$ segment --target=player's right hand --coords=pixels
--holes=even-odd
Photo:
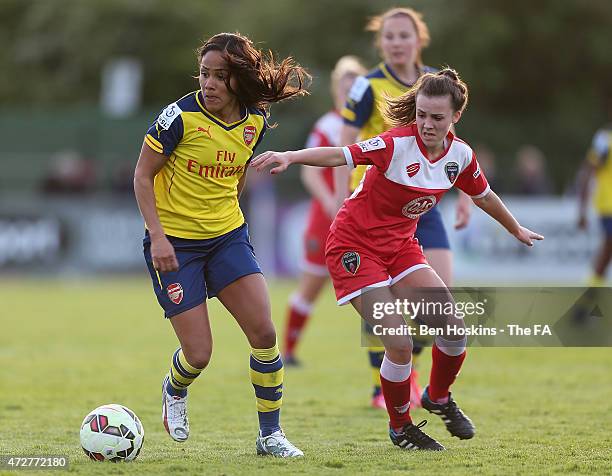
[[[533,240],[543,240],[544,236],[534,232],[522,226],[519,226],[519,229],[514,235],[517,239],[528,246],[533,246]]]
[[[285,171],[290,164],[290,152],[278,152],[268,151],[258,155],[253,161],[252,159],[251,166],[256,168],[258,172],[260,171],[269,165],[278,164],[278,165],[270,170],[270,174],[277,174]]]
[[[151,254],[154,268],[161,273],[172,272],[177,271],[179,267],[174,248],[166,236],[162,236],[151,241]]]
[[[587,218],[585,214],[581,214],[579,217],[577,224],[578,229],[582,230],[586,230],[588,227],[588,222]]]

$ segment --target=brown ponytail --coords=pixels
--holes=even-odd
[[[449,68],[445,68],[437,73],[428,73],[420,77],[414,86],[407,92],[396,98],[387,98],[383,114],[386,123],[391,127],[405,126],[415,121],[416,117],[416,98],[419,93],[429,97],[450,96],[452,108],[455,112],[464,110],[467,104],[468,98],[468,90],[467,86],[460,78],[458,74],[454,69]]]
[[[245,106],[266,110],[269,104],[277,102],[296,96],[301,96],[309,94],[307,89],[312,76],[289,56],[277,64],[271,51],[262,51],[255,48],[251,40],[238,33],[220,33],[207,40],[197,51],[198,67],[204,55],[210,51],[220,51],[228,65],[229,74],[226,80],[226,85],[229,91],[238,97],[239,102]],[[236,90],[232,89],[230,85],[230,76],[236,80]]]

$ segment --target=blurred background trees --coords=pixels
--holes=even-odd
[[[6,171],[0,181],[1,188],[30,187],[46,167],[49,156],[63,149],[72,149],[98,162],[100,188],[107,188],[117,167],[135,162],[145,129],[163,106],[197,87],[194,50],[204,38],[221,31],[239,31],[281,56],[292,55],[312,72],[314,79],[311,97],[273,107],[272,112],[280,127],[267,136],[263,148],[292,148],[301,146],[312,121],[331,106],[328,90],[329,71],[339,56],[346,54],[358,54],[369,67],[379,62],[370,34],[363,31],[367,18],[399,2],[356,0],[315,1],[283,0],[234,1],[208,0],[0,0],[0,152]],[[562,192],[571,182],[595,129],[607,120],[612,103],[612,3],[608,0],[517,0],[510,2],[503,0],[420,0],[400,3],[422,11],[432,34],[432,43],[424,53],[424,62],[437,68],[447,64],[457,69],[470,86],[470,103],[458,131],[471,145],[486,144],[496,155],[496,175],[512,182],[515,154],[522,144],[534,144],[546,155],[555,192]],[[100,108],[104,67],[118,57],[137,61],[142,67],[142,88],[138,108],[128,117],[110,118]]]

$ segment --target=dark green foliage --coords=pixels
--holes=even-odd
[[[45,108],[96,107],[99,101],[100,73],[106,61],[119,55],[140,58],[144,67],[144,109],[154,111],[196,86],[194,50],[202,39],[220,31],[239,31],[281,56],[292,55],[314,75],[312,97],[274,107],[273,112],[281,127],[267,140],[275,147],[299,147],[312,120],[329,107],[328,81],[329,71],[339,56],[350,53],[360,55],[369,66],[378,61],[371,34],[363,32],[366,18],[397,2],[356,0],[314,1],[283,0],[234,1],[208,0],[3,0],[0,4],[0,100],[6,111],[27,107]],[[426,63],[439,67],[447,64],[456,68],[471,87],[470,105],[458,131],[470,143],[488,143],[497,153],[502,173],[511,174],[514,154],[521,143],[534,143],[546,153],[558,190],[570,181],[596,127],[606,120],[606,106],[612,102],[612,54],[612,2],[605,0],[486,1],[482,0],[418,0],[409,4],[423,12],[432,32],[432,45],[423,53]]]

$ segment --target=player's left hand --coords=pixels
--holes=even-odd
[[[251,166],[256,168],[258,172],[265,168],[266,166],[274,164],[279,164],[270,170],[270,174],[276,174],[284,172],[290,164],[289,156],[290,152],[278,152],[268,151],[258,155],[253,161],[252,159]]]
[[[517,239],[528,246],[533,246],[533,240],[543,240],[544,236],[534,232],[522,226],[520,226],[518,231],[514,235]]]
[[[455,222],[454,229],[459,230],[464,228],[468,225],[471,215],[471,207],[469,202],[461,201],[463,200],[458,200],[456,208]]]

